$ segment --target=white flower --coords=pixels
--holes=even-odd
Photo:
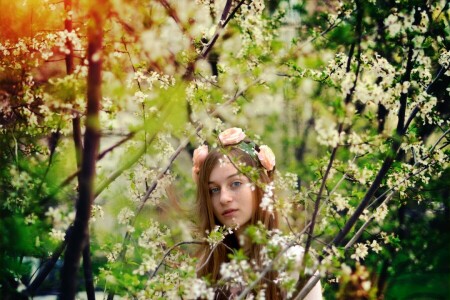
[[[367,291],[371,288],[371,282],[369,281],[363,281],[362,284],[361,284],[364,290]]]
[[[144,93],[140,91],[137,91],[134,95],[135,99],[140,103],[143,103],[148,97],[149,99],[149,95]]]
[[[361,243],[357,243],[354,247],[355,247],[355,253],[351,255],[351,258],[354,259],[359,262],[359,259],[363,259],[367,256],[368,252],[368,248],[367,245]]]
[[[343,132],[339,133],[336,129],[336,125],[333,121],[318,119],[320,120],[317,120],[315,125],[315,129],[317,133],[317,141],[318,143],[326,146],[337,147],[338,144],[343,143],[344,138],[345,136],[345,132]],[[329,125],[324,125],[327,124]]]
[[[351,267],[350,267],[344,263],[342,263],[341,268],[343,273],[347,275],[351,275],[352,271]]]
[[[104,217],[104,213],[103,208],[99,205],[92,205],[91,215],[91,219],[89,219],[93,222],[95,222],[97,219],[98,218],[102,219]]]
[[[268,211],[269,213],[273,213],[273,211],[274,205],[273,207],[274,202],[273,198],[274,194],[273,195],[274,186],[273,181],[265,186],[265,191],[263,196],[261,200],[260,207],[264,210]]]
[[[382,249],[381,247],[376,240],[373,240],[371,244],[370,245],[370,246],[374,252],[379,253]]]
[[[445,68],[448,68],[450,65],[450,51],[444,50],[441,54],[439,58],[439,64]]]
[[[211,249],[224,240],[226,235],[233,233],[233,229],[232,228],[223,226],[223,227],[217,225],[211,233],[207,232],[208,236],[207,235],[206,240],[210,245]]]
[[[162,238],[164,234],[159,228],[159,224],[156,222],[152,222],[150,226],[142,233],[138,240],[138,245],[146,249],[157,249],[161,247],[161,246],[165,244],[164,239]]]
[[[336,210],[338,211],[342,211],[349,207],[348,201],[342,195],[338,193],[336,193],[333,198],[333,201],[336,206]]]
[[[50,237],[55,240],[58,241],[64,241],[65,237],[65,233],[63,231],[52,228],[50,233]]]
[[[371,148],[368,143],[364,142],[362,138],[355,132],[353,132],[348,136],[347,141],[350,145],[349,151],[357,155],[362,155],[371,152]]]
[[[57,208],[49,207],[48,211],[44,214],[47,216],[51,218],[52,218],[53,222],[56,223],[60,222],[62,218],[62,214],[59,208]]]
[[[118,217],[118,223],[121,224],[128,224],[131,219],[131,218],[135,216],[135,213],[128,208],[129,207],[124,207],[119,213],[117,219]]]
[[[154,258],[154,257],[147,254],[144,254],[143,256],[144,258],[140,265],[139,264],[139,268],[133,271],[133,274],[136,274],[143,275],[148,272],[150,272],[156,269],[157,265],[157,263]]]
[[[374,213],[374,217],[377,222],[380,222],[385,219],[385,218],[388,213],[388,209],[386,204],[382,204],[381,206],[377,208],[377,209]]]
[[[186,280],[184,285],[186,289],[184,296],[183,294],[183,299],[210,299],[214,299],[215,294],[213,288],[208,288],[206,282],[198,278],[192,278],[194,279]]]
[[[222,277],[222,279],[229,282],[230,283],[241,284],[245,284],[245,280],[243,276],[246,271],[250,270],[250,266],[248,262],[244,260],[238,262],[235,260],[230,261],[232,262],[226,263],[222,263],[220,269],[220,273]]]

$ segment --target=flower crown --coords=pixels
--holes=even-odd
[[[273,171],[275,164],[275,156],[272,150],[266,145],[257,146],[253,141],[244,141],[246,136],[242,129],[234,127],[227,129],[219,134],[219,141],[222,147],[234,145],[253,157],[258,159],[263,167],[268,171]],[[192,174],[194,181],[198,182],[198,175],[203,164],[208,154],[208,145],[202,145],[194,150],[193,161]]]

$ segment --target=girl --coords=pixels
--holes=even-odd
[[[228,255],[238,249],[242,249],[249,260],[256,262],[256,266],[262,266],[261,245],[249,242],[244,238],[244,243],[239,243],[239,238],[248,224],[262,223],[268,231],[278,228],[278,218],[276,212],[270,212],[261,208],[260,204],[264,194],[262,187],[272,182],[275,165],[275,156],[268,146],[259,146],[247,139],[241,128],[230,128],[219,134],[220,148],[214,149],[209,152],[206,145],[201,146],[194,151],[192,175],[197,184],[197,211],[199,219],[199,230],[203,233],[213,231],[216,226],[237,227],[233,234],[226,235],[224,240],[216,247],[211,248],[209,244],[202,245],[198,252],[199,261],[197,271],[199,277],[209,276],[213,283],[220,279],[220,268],[222,263],[229,261]],[[264,279],[266,299],[284,299],[283,294],[274,282],[278,272],[272,271],[267,273]],[[216,299],[227,299],[240,293],[241,289],[235,287],[225,291],[218,290]],[[311,292],[306,299],[321,299],[320,283]],[[249,171],[248,166],[257,171],[252,181],[239,170],[243,168]]]

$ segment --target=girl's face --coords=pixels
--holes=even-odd
[[[251,220],[256,203],[255,191],[252,191],[250,180],[242,174],[241,175],[231,162],[228,161],[224,163],[218,163],[211,172],[208,184],[210,196],[212,201],[213,213],[223,226],[235,226],[237,225],[242,228]]]

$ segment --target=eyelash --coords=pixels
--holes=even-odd
[[[234,181],[231,183],[231,187],[233,188],[237,188],[241,186],[242,184],[242,182],[238,181]],[[212,187],[214,188],[210,188],[209,192],[211,193],[209,194],[215,194],[221,190],[217,187]]]

